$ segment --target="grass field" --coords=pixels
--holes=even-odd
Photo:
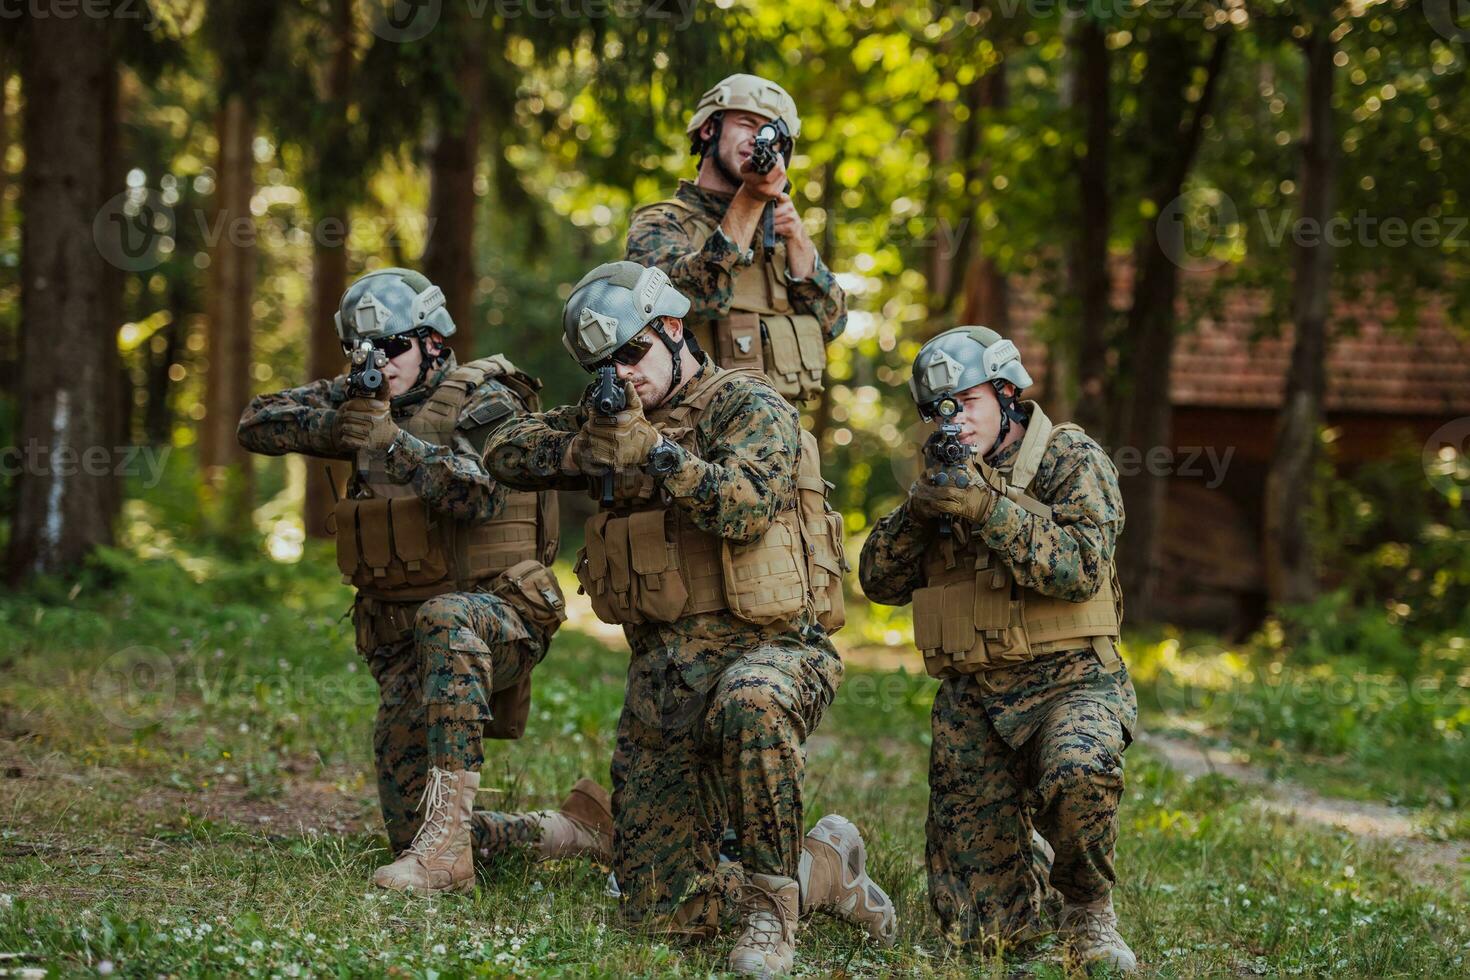
[[[374,684],[354,658],[343,613],[348,598],[318,554],[298,565],[194,561],[186,568],[112,555],[110,566],[76,589],[48,588],[0,599],[0,949],[0,969],[44,970],[53,975],[340,975],[706,975],[720,970],[729,940],[702,950],[653,944],[618,929],[604,870],[574,862],[538,866],[516,857],[485,871],[474,895],[414,901],[370,889],[369,874],[385,859],[369,766]],[[1470,907],[1464,887],[1439,890],[1405,880],[1393,850],[1258,810],[1250,787],[1214,776],[1186,781],[1138,746],[1129,751],[1116,898],[1124,928],[1147,972],[1164,976],[1452,976],[1470,973]],[[925,677],[854,667],[809,749],[807,820],[838,810],[857,821],[868,837],[874,872],[896,898],[903,924],[895,949],[875,949],[842,924],[818,919],[802,932],[798,971],[820,975],[1008,976],[1015,964],[951,950],[942,942],[926,903],[922,864],[929,706],[936,686]],[[549,805],[581,773],[605,780],[626,657],[623,647],[568,629],[538,672],[533,720],[523,742],[490,746],[482,806]],[[1420,777],[1404,795],[1433,800],[1462,773]],[[1169,724],[1218,722],[1199,706],[1169,700]],[[1156,695],[1157,673],[1141,685],[1146,707]],[[1035,975],[1064,976],[1064,964],[1042,963]],[[1350,776],[1359,762],[1349,753],[1336,761]],[[1452,823],[1464,802],[1450,799]]]

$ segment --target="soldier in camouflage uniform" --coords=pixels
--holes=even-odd
[[[895,931],[892,902],[866,875],[864,844],[854,825],[839,816],[826,816],[803,838],[803,742],[819,722],[841,679],[842,664],[823,627],[830,626],[831,599],[812,594],[806,547],[830,563],[840,560],[815,463],[801,453],[796,412],[755,372],[724,371],[686,345],[682,319],[691,305],[657,268],[619,261],[595,268],[576,285],[564,309],[565,343],[583,367],[600,375],[584,403],[508,420],[492,437],[487,464],[503,485],[525,489],[586,488],[609,504],[590,520],[576,572],[600,619],[623,625],[632,655],[613,762],[614,866],[626,920],[639,927],[701,940],[714,935],[724,914],[741,913],[745,928],[729,958],[735,972],[765,974],[791,968],[799,912],[826,907],[862,925],[877,939],[890,941]],[[739,838],[743,865],[719,864],[719,843],[727,819]],[[605,385],[619,390],[627,405],[596,414]]]
[[[786,167],[802,126],[793,100],[779,85],[753,75],[735,74],[725,79],[702,96],[686,128],[700,165],[695,181],[681,181],[673,197],[635,211],[628,238],[626,257],[639,264],[660,267],[692,304],[685,327],[722,368],[750,368],[763,372],[782,395],[796,403],[821,392],[827,342],[840,335],[846,324],[845,294],[819,256],[789,194]],[[767,174],[756,173],[750,162],[759,129],[767,123],[785,126],[790,136]],[[775,245],[767,248],[763,218],[770,206]]]
[[[925,447],[932,465],[912,486],[908,500],[878,522],[862,550],[859,576],[866,596],[883,604],[914,603],[915,637],[931,674],[942,679],[933,709],[927,860],[931,904],[950,934],[960,940],[1019,940],[1037,934],[1048,880],[1031,847],[1033,823],[1056,851],[1049,882],[1063,897],[1061,930],[1077,957],[1132,971],[1137,960],[1120,935],[1111,900],[1123,761],[1137,714],[1135,692],[1115,648],[1122,610],[1112,556],[1125,519],[1114,466],[1099,445],[1074,424],[1052,424],[1035,402],[1018,402],[1017,393],[1031,383],[1014,345],[987,328],[961,327],[938,336],[920,349],[910,388],[925,420],[955,412],[949,425],[963,449],[942,466],[943,430]]]
[[[473,851],[488,856],[516,843],[531,844],[545,857],[605,852],[610,843],[610,812],[605,790],[585,779],[576,786],[561,810],[507,816],[472,810],[482,759],[482,737],[519,738],[529,705],[531,673],[565,615],[563,599],[548,566],[557,551],[554,495],[516,493],[492,479],[480,459],[489,432],[502,421],[534,407],[538,383],[499,356],[459,365],[444,341],[456,331],[439,289],[417,272],[387,268],[361,277],[344,295],[335,321],[345,351],[356,351],[362,370],[253,399],[239,423],[238,438],[246,449],[271,456],[292,452],[356,463],[348,487],[334,514],[340,570],[359,591],[352,609],[358,648],[379,686],[380,700],[374,737],[380,802],[395,862],[378,870],[373,881],[383,887],[421,892],[473,888]]]

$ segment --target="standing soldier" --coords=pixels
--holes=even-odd
[[[611,841],[607,793],[589,780],[580,781],[560,810],[508,817],[472,810],[482,763],[482,737],[519,738],[529,709],[531,673],[565,615],[562,593],[548,568],[558,548],[555,495],[513,492],[493,480],[481,461],[488,434],[505,419],[535,408],[540,384],[499,355],[459,365],[444,341],[456,332],[441,290],[416,271],[392,268],[365,274],[345,292],[336,317],[338,336],[357,367],[349,374],[253,399],[241,419],[237,436],[246,449],[271,456],[290,452],[355,461],[355,470],[334,514],[339,569],[357,591],[353,614],[357,645],[380,689],[374,741],[380,802],[395,861],[374,874],[377,886],[420,893],[473,888],[473,850],[492,854],[512,843],[531,843],[546,857],[605,851]]]
[[[576,572],[600,619],[623,625],[632,655],[613,762],[614,866],[627,920],[642,928],[703,940],[715,934],[724,913],[741,912],[744,928],[729,957],[732,971],[751,974],[783,972],[792,967],[798,913],[825,907],[861,925],[880,941],[891,941],[896,928],[892,902],[865,873],[865,846],[855,826],[835,814],[825,817],[803,838],[803,742],[818,724],[840,681],[842,664],[824,629],[831,625],[831,596],[813,594],[810,567],[840,561],[836,515],[828,513],[814,457],[801,452],[796,412],[757,372],[722,370],[687,344],[682,320],[691,306],[661,270],[625,261],[598,266],[577,283],[564,309],[564,343],[582,366],[598,375],[585,403],[512,419],[495,431],[486,459],[497,480],[518,489],[590,488],[605,505],[588,523]],[[742,865],[719,865],[719,844],[728,819],[742,849]]]
[[[1020,940],[1038,933],[1046,883],[1032,854],[1032,821],[1056,851],[1049,882],[1063,897],[1061,930],[1078,958],[1132,971],[1137,961],[1119,931],[1112,901],[1114,848],[1123,783],[1122,756],[1137,718],[1136,695],[1115,647],[1121,620],[1121,599],[1114,568],[1114,549],[1125,519],[1114,467],[1102,449],[1075,424],[1053,424],[1034,402],[1018,402],[1019,392],[1031,383],[1014,344],[985,327],[960,327],[925,343],[914,362],[911,392],[923,418],[944,422],[925,447],[931,468],[913,484],[908,500],[876,524],[861,553],[862,590],[876,603],[914,603],[914,635],[930,674],[942,680],[933,708],[927,860],[931,904],[950,934],[961,940]]]
[[[775,389],[796,403],[821,392],[827,342],[841,334],[846,322],[845,294],[818,254],[788,191],[787,168],[801,125],[793,99],[781,86],[754,75],[732,74],[702,96],[686,129],[700,165],[695,181],[681,180],[673,197],[635,211],[628,238],[627,259],[662,269],[692,304],[685,326],[721,368],[750,368],[765,373]],[[774,136],[768,153],[755,154],[761,127],[769,125]],[[763,156],[771,168],[762,174],[758,166]],[[774,244],[767,246],[767,222]]]

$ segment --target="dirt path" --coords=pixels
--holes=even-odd
[[[1467,859],[1470,859],[1470,842],[1460,841],[1439,842],[1425,839],[1417,822],[1416,810],[1363,801],[1325,797],[1290,781],[1269,779],[1261,770],[1234,760],[1228,751],[1206,747],[1184,739],[1146,733],[1139,736],[1138,743],[1161,757],[1171,768],[1193,778],[1215,772],[1264,792],[1254,803],[1264,811],[1351,833],[1362,840],[1388,844],[1402,857],[1403,875],[1421,884],[1456,893],[1463,887]]]

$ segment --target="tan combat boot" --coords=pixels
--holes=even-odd
[[[479,773],[468,771],[452,772],[432,767],[420,806],[424,811],[422,823],[410,847],[394,862],[377,870],[373,879],[375,885],[394,890],[424,893],[442,891],[469,891],[475,884],[470,823],[474,797],[479,785]]]
[[[1083,904],[1065,903],[1063,907],[1061,934],[1082,964],[1103,963],[1125,973],[1137,970],[1136,956],[1118,932],[1118,921],[1110,895],[1100,900]]]
[[[771,977],[790,973],[794,960],[796,931],[800,904],[800,886],[796,880],[780,876],[752,873],[741,887],[740,903],[746,927],[732,949],[729,958],[730,971],[737,974],[764,977]]]
[[[540,827],[541,835],[536,845],[537,857],[542,860],[586,856],[604,864],[610,863],[613,826],[610,797],[607,791],[593,780],[583,778],[578,780],[557,811],[538,811],[532,815]]]
[[[841,815],[829,815],[822,818],[804,838],[798,876],[803,911],[824,909],[865,929],[876,942],[886,946],[893,944],[897,929],[895,908],[889,896],[866,874],[866,847],[857,827]]]

